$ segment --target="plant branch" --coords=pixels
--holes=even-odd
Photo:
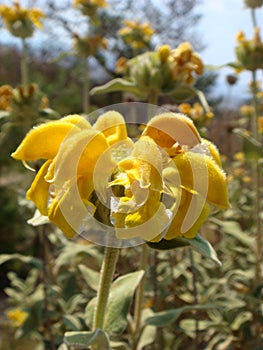
[[[104,323],[104,318],[111,286],[112,280],[119,254],[119,248],[107,247],[106,246],[104,254],[104,258],[101,269],[99,285],[97,297],[97,304],[95,308],[93,324],[93,330],[99,329],[103,329]]]

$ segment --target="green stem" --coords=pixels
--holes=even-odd
[[[140,333],[141,322],[141,318],[143,302],[143,298],[145,283],[145,273],[136,291],[135,298],[134,320],[134,324],[132,338],[132,345],[131,349],[136,350],[139,338],[137,337]],[[140,259],[139,270],[146,270],[147,266],[148,249],[147,244],[143,243],[142,248]]]
[[[197,282],[197,278],[195,266],[194,261],[194,257],[193,253],[192,248],[189,248],[189,252],[191,267],[192,277],[193,289],[194,301],[196,306],[198,303],[198,297]],[[197,317],[195,319],[195,349],[198,350],[199,348],[199,321]]]
[[[255,9],[251,9],[251,13],[252,21],[253,26],[256,27],[257,26],[256,13]]]
[[[22,40],[22,50],[21,67],[21,82],[23,87],[26,88],[28,85],[29,80],[28,73],[28,52],[27,48],[26,41],[23,37]]]
[[[49,311],[49,307],[50,301],[48,293],[48,287],[50,284],[52,279],[51,276],[51,268],[50,263],[51,259],[50,255],[48,237],[47,239],[46,224],[38,227],[39,238],[43,251],[42,250],[43,271],[42,280],[43,284],[44,302],[44,309],[45,321],[43,325],[44,329],[44,334],[48,334],[48,339],[50,343],[50,349],[52,350],[56,349],[54,336]]]
[[[156,105],[158,102],[158,92],[156,91],[151,91],[151,92],[148,97],[147,102],[150,104]]]
[[[252,123],[251,128],[253,137],[257,140],[258,140],[258,129],[257,125],[258,113],[258,107],[257,88],[257,80],[256,71],[253,71],[252,74],[252,97],[253,95],[252,101],[254,109],[254,112],[252,118]]]
[[[90,103],[89,92],[90,88],[89,73],[89,69],[87,60],[89,60],[85,57],[83,60],[82,67],[83,65],[83,110],[84,114],[88,114],[89,112]]]
[[[261,272],[262,250],[262,242],[261,221],[260,214],[261,210],[260,205],[260,185],[259,164],[256,158],[252,163],[252,178],[254,198],[254,209],[255,235],[256,239],[255,256],[256,260],[255,261],[255,285],[257,285],[261,278]],[[258,121],[258,102],[256,84],[257,80],[256,79],[256,71],[253,71],[252,74],[253,92],[252,90],[253,98],[252,103],[253,101],[254,112],[252,118],[252,123],[251,128],[253,137],[258,141],[257,119]]]
[[[107,305],[110,289],[115,269],[119,254],[119,248],[107,247],[105,249],[104,258],[101,269],[100,275],[100,279],[97,297],[97,303],[94,314],[93,327],[93,331],[99,328],[103,330],[105,313]]]

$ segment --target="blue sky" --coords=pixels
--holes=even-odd
[[[235,60],[234,48],[236,44],[235,37],[237,32],[241,30],[245,33],[248,38],[251,38],[253,34],[253,29],[250,10],[245,8],[243,0],[203,0],[201,5],[198,8],[198,12],[203,14],[202,20],[200,21],[199,30],[202,34],[202,38],[207,47],[201,54],[202,58],[206,64],[221,65]],[[231,89],[232,96],[238,99],[249,96],[247,90],[248,83],[251,75],[249,72],[244,72],[239,75],[238,83]],[[229,93],[229,89],[225,83],[226,75],[234,71],[230,68],[224,68],[221,71],[218,83],[218,90],[226,95]],[[258,23],[261,25],[263,16],[263,10],[261,8],[256,11]],[[262,38],[263,36],[263,29],[262,31]]]

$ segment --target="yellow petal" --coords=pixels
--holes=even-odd
[[[45,181],[45,176],[47,172],[51,162],[51,160],[47,160],[42,166],[36,175],[35,179],[34,180],[31,185],[30,189],[27,191],[26,198],[33,201],[38,209],[42,215],[46,216],[47,214],[47,206],[49,195],[49,188],[50,184],[49,183]]]
[[[48,214],[49,220],[53,223],[65,234],[67,238],[71,239],[72,238],[76,235],[76,232],[63,215],[61,211],[59,200],[56,197],[52,202],[50,206],[49,205]]]
[[[55,121],[44,123],[37,127],[32,129],[25,137],[14,153],[12,153],[12,157],[19,160],[32,161],[39,159],[50,159],[54,158],[61,144],[69,133],[69,132],[74,133],[80,130],[77,126],[75,126],[71,123],[58,120],[59,121]]]
[[[93,129],[83,130],[72,136],[67,138],[63,143],[60,148],[55,161],[56,165],[55,176],[57,179],[60,176],[63,182],[71,178],[78,176],[92,176],[95,167],[98,160],[102,155],[109,147],[108,143],[103,133],[97,131]]]
[[[91,124],[83,117],[77,114],[71,114],[73,115],[69,115],[61,119],[61,121],[66,122],[67,122],[71,123],[77,126],[78,128],[83,129],[89,129],[91,128]]]
[[[220,208],[229,208],[228,195],[228,191],[225,173],[223,171],[210,156],[192,152],[185,152],[187,153],[182,153],[173,158],[176,167],[177,167],[181,180],[181,184],[185,187],[196,191],[206,198],[207,201]]]
[[[111,215],[116,219],[116,226],[115,224],[117,238],[122,239],[128,239],[138,237],[146,241],[159,241],[161,238],[161,234],[166,228],[169,223],[170,219],[167,214],[165,206],[160,201],[160,193],[151,190],[148,201],[141,207],[137,210],[129,213],[129,212],[122,213],[118,212]]]
[[[202,225],[207,219],[209,215],[210,211],[209,205],[205,203],[200,196],[196,193],[183,188],[179,207],[176,213],[173,218],[169,229],[164,238],[168,240],[181,236],[188,238],[192,238],[196,236]],[[189,208],[191,203],[193,209]],[[185,226],[188,229],[184,229]],[[191,210],[191,213],[188,212]]]
[[[48,214],[49,220],[53,223],[69,238],[73,238],[80,229],[88,215],[92,214],[93,215],[95,211],[94,205],[81,197],[78,191],[78,186],[77,182],[73,181],[68,188],[64,194],[60,197],[55,197],[48,207]]]
[[[119,141],[124,140],[127,138],[127,133],[125,121],[122,115],[119,113],[115,111],[109,111],[104,114],[100,116],[96,122],[93,127],[98,130],[103,132],[109,144],[111,145]]]
[[[206,139],[202,139],[202,142],[206,144],[209,150],[211,156],[220,167],[222,167],[222,165],[219,152],[218,149],[215,144],[214,144],[210,141]]]
[[[142,136],[149,136],[161,147],[171,148],[177,141],[181,145],[187,145],[190,149],[201,142],[200,136],[191,119],[182,114],[176,113],[165,113],[160,115],[156,116],[150,120],[143,132]]]

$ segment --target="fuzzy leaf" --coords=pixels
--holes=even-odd
[[[99,278],[100,274],[96,271],[90,268],[89,268],[82,264],[80,264],[79,266],[78,264],[78,269],[79,269],[85,281],[89,287],[95,291],[97,291],[99,283]]]
[[[188,241],[193,248],[204,256],[209,258],[220,266],[222,265],[219,259],[218,258],[216,253],[214,249],[211,244],[200,235],[198,234],[195,238],[189,239],[188,240]]]
[[[136,95],[140,96],[143,94],[142,93],[134,83],[130,81],[120,78],[116,78],[101,86],[96,87],[92,89],[91,89],[90,93],[91,95],[104,94],[111,92],[121,91],[125,91],[133,93]]]
[[[98,259],[99,255],[97,250],[95,246],[90,244],[88,245],[80,244],[72,242],[67,242],[66,246],[56,260],[55,265],[55,270],[57,271],[63,266],[71,264],[75,261],[76,258],[87,256],[93,258]]]
[[[143,276],[144,271],[138,271],[127,274],[116,279],[113,283],[111,288],[105,316],[104,321],[104,329],[110,334],[121,334],[125,329],[127,325],[127,317],[129,310],[130,305],[135,291]],[[94,310],[97,302],[97,298],[93,298],[87,306],[86,311],[86,322],[89,327],[94,317]]]
[[[208,241],[198,234],[195,238],[189,239],[184,238],[182,237],[178,237],[174,239],[171,240],[167,240],[163,239],[159,242],[155,243],[149,242],[147,242],[147,245],[154,249],[162,250],[166,250],[170,249],[179,248],[187,246],[191,246],[200,253],[206,257],[210,258],[212,260],[216,263],[221,266],[221,263],[217,257],[217,255],[214,249]]]
[[[65,325],[67,328],[68,329],[76,331],[80,330],[82,325],[78,317],[77,317],[73,315],[67,315],[63,316],[63,321]]]
[[[196,92],[194,88],[190,86],[184,85],[180,85],[179,87],[174,90],[172,95],[175,100],[179,102],[184,101],[194,96]]]
[[[113,350],[130,350],[130,348],[126,343],[114,341],[112,341],[111,340],[110,345]]]
[[[147,318],[145,322],[146,324],[154,326],[167,326],[174,322],[180,317],[182,313],[194,310],[208,310],[212,309],[217,308],[216,304],[205,304],[203,305],[195,305],[185,306],[180,308],[159,312],[154,315]]]
[[[26,256],[19,254],[1,254],[0,257],[0,265],[12,260],[18,260],[22,262],[33,266],[33,267],[40,268],[38,269],[42,268],[42,264],[41,260],[31,256]]]
[[[143,350],[146,346],[151,344],[154,342],[156,335],[156,329],[154,326],[150,325],[146,325],[143,329],[142,333],[141,333],[137,348],[137,350]],[[145,320],[152,316],[154,313],[151,309],[147,308],[148,309],[143,309],[142,314],[142,325],[145,324]]]
[[[4,110],[0,110],[0,119],[7,118],[5,117],[10,117],[11,115],[11,113],[7,111]]]
[[[251,136],[247,134],[246,130],[240,129],[235,129],[234,132],[242,138],[243,143],[243,147],[246,159],[254,159],[258,160],[262,158],[263,158],[263,146],[261,143]]]
[[[96,329],[95,331],[91,332],[81,331],[83,332],[66,332],[64,336],[64,341],[69,347],[73,347],[77,349],[85,349],[91,345],[94,350],[111,350],[110,344],[109,343],[109,339],[107,335],[104,331],[100,329]]]
[[[211,218],[211,221],[217,224],[223,231],[223,232],[228,234],[232,236],[237,239],[240,243],[248,247],[253,247],[254,243],[254,239],[245,232],[242,229],[239,223],[235,221],[222,221],[215,218]]]
[[[105,317],[105,330],[110,333],[121,334],[125,329],[127,325],[127,317],[129,309],[134,293],[144,274],[144,271],[137,271],[125,275],[120,277],[113,282],[111,290],[107,307],[107,311]]]

